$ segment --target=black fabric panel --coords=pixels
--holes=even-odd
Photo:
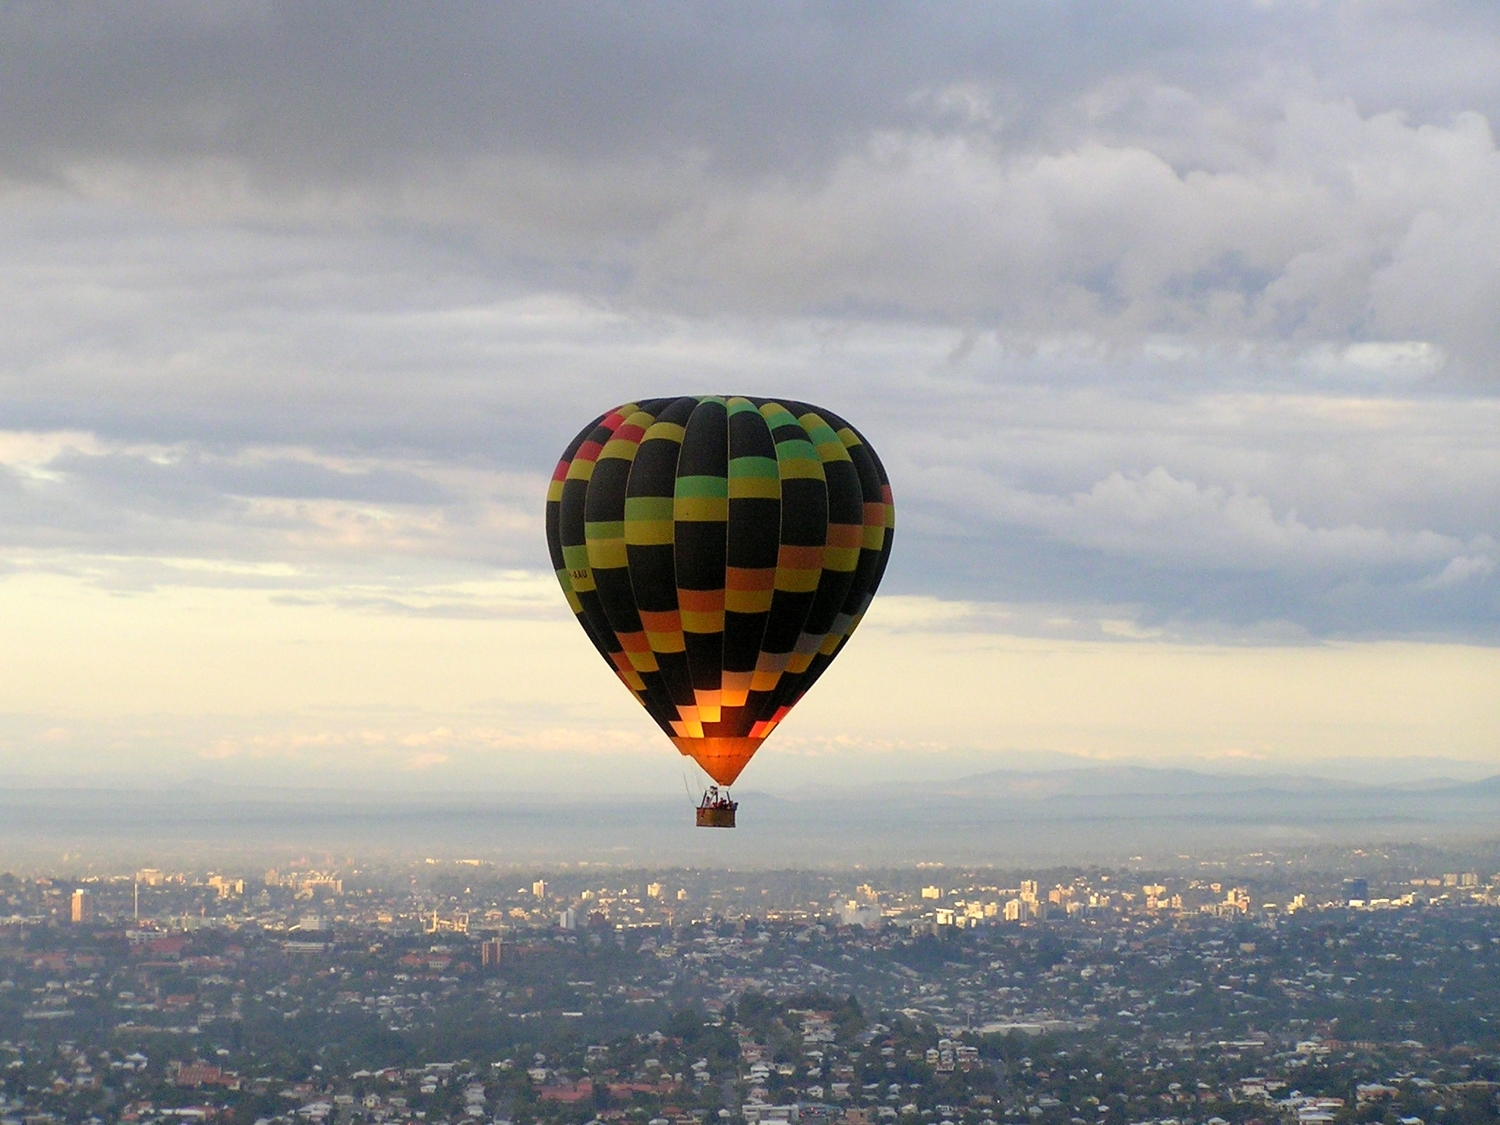
[[[823,464],[828,493],[828,523],[859,524],[863,523],[863,490],[857,470],[851,461],[836,460]]]
[[[755,668],[763,640],[768,613],[752,614],[726,612],[726,620],[723,651],[723,666],[726,671],[739,672],[751,672]]]
[[[677,476],[726,476],[729,446],[727,412],[723,402],[708,401],[697,404],[687,423],[677,470]]]
[[[656,654],[662,680],[668,695],[675,707],[689,707],[697,705],[688,658],[685,652]]]
[[[723,633],[694,633],[688,632],[684,636],[692,686],[700,691],[716,691],[720,689],[722,661]]]
[[[740,498],[730,500],[726,556],[728,566],[752,569],[774,568],[777,564],[780,533],[781,501],[768,498]]]
[[[676,580],[677,586],[684,590],[723,590],[725,576],[726,524],[722,522],[699,522],[679,521],[674,528]]]
[[[623,521],[627,486],[633,462],[611,456],[597,462],[591,479],[588,483],[584,512],[585,522],[614,521]]]
[[[604,569],[595,568],[593,572],[599,598],[612,629],[617,633],[636,633],[642,630],[628,567]]]
[[[677,588],[673,545],[628,545],[627,550],[629,577],[638,610],[645,612],[669,612],[677,609]]]
[[[766,653],[786,653],[791,651],[803,630],[803,625],[814,600],[814,592],[794,592],[779,590],[774,595],[761,648]]]
[[[589,482],[581,479],[569,479],[564,482],[560,508],[559,538],[562,547],[579,546],[585,544],[585,511]]]
[[[729,457],[734,458],[748,456],[759,456],[775,459],[775,442],[763,417],[758,410],[752,411],[741,410],[729,416]]]
[[[828,511],[827,489],[825,483],[816,479],[794,478],[781,481],[781,518],[779,532],[779,544],[802,546],[824,546],[827,537]]]

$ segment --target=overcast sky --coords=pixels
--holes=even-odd
[[[540,527],[544,481],[565,441],[595,413],[634,396],[726,391],[824,402],[861,426],[887,461],[899,507],[898,545],[879,608],[837,669],[745,777],[886,776],[918,762],[993,769],[1059,754],[1288,767],[1331,755],[1444,756],[1500,773],[1500,152],[1500,9],[1491,3],[1275,3],[318,5],[210,3],[0,5],[0,629],[0,768],[7,776],[168,777],[550,786],[601,776],[588,755],[608,757],[613,784],[678,762],[587,647],[552,586]]]

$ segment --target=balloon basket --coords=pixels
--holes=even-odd
[[[696,826],[714,828],[736,828],[736,808],[732,806],[727,808],[709,808],[701,807],[696,810]]]
[[[726,791],[722,792],[715,786],[710,786],[696,810],[696,826],[714,828],[734,828],[736,824],[736,813],[739,804],[732,800]]]

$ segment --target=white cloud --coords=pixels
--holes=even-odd
[[[1117,472],[1068,498],[1017,496],[1006,513],[1083,546],[1155,558],[1171,565],[1240,568],[1340,568],[1430,561],[1455,554],[1464,545],[1451,537],[1425,531],[1406,533],[1357,526],[1310,527],[1292,511],[1277,514],[1265,497],[1178,479],[1159,465],[1144,474],[1128,475]]]
[[[1083,114],[1076,133],[1043,147],[1011,145],[984,127],[879,129],[816,178],[716,176],[710,169],[649,161],[636,167],[488,156],[447,176],[444,166],[421,165],[398,190],[373,185],[290,202],[165,165],[130,168],[142,183],[120,187],[117,176],[71,174],[75,191],[120,206],[179,197],[218,219],[287,216],[347,230],[372,219],[477,229],[560,280],[648,307],[705,314],[798,315],[827,310],[889,313],[992,326],[1019,341],[1069,332],[1111,341],[1171,337],[1221,344],[1306,345],[1320,371],[1339,365],[1402,378],[1431,378],[1456,356],[1470,373],[1493,377],[1488,359],[1499,339],[1489,314],[1500,280],[1500,159],[1487,119],[1465,109],[1442,123],[1413,123],[1396,111],[1363,116],[1349,100],[1324,101],[1284,88],[1276,113],[1264,118],[1181,89],[1156,86],[1136,128],[1100,128],[1098,108]],[[1164,98],[1173,106],[1170,132],[1151,123]]]
[[[1336,383],[1346,381],[1367,386],[1372,382],[1398,386],[1420,382],[1437,374],[1444,368],[1448,358],[1443,349],[1424,341],[1391,341],[1350,344],[1339,346],[1325,344],[1310,349],[1302,359],[1305,367],[1323,379]]]
[[[1500,157],[1485,119],[1461,112],[1445,125],[1412,125],[1393,112],[1363,118],[1353,105],[1290,95],[1269,123],[1236,120],[1232,107],[1203,103],[1178,90],[1182,111],[1207,122],[1214,144],[1183,154],[1156,151],[1153,137],[1104,139],[1086,136],[1043,150],[1012,150],[983,131],[880,131],[812,184],[771,178],[739,190],[725,185],[677,214],[643,242],[633,295],[708,310],[727,307],[795,314],[814,308],[885,309],[995,327],[1018,339],[1067,331],[1115,341],[1168,333],[1198,341],[1304,342],[1338,362],[1383,375],[1430,378],[1453,352],[1482,375],[1496,340],[1488,295],[1495,285],[1494,201],[1500,198]]]
[[[1429,589],[1441,589],[1488,578],[1496,569],[1495,559],[1488,555],[1459,555],[1449,560],[1439,573],[1423,580],[1422,585]]]

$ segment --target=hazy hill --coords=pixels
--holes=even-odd
[[[1500,776],[1463,784],[1367,785],[1294,775],[1247,777],[1133,766],[1049,771],[995,771],[933,784],[818,790],[777,797],[741,787],[740,828],[733,832],[696,830],[686,795],[565,797],[491,792],[376,794],[342,791],[199,788],[141,790],[11,789],[0,795],[0,855],[10,867],[43,861],[55,868],[60,854],[112,870],[159,860],[165,855],[209,855],[251,864],[314,848],[345,855],[470,855],[502,862],[612,861],[752,865],[944,862],[1107,861],[1146,853],[1175,854],[1265,846],[1293,848],[1325,844],[1465,839],[1500,836]]]

